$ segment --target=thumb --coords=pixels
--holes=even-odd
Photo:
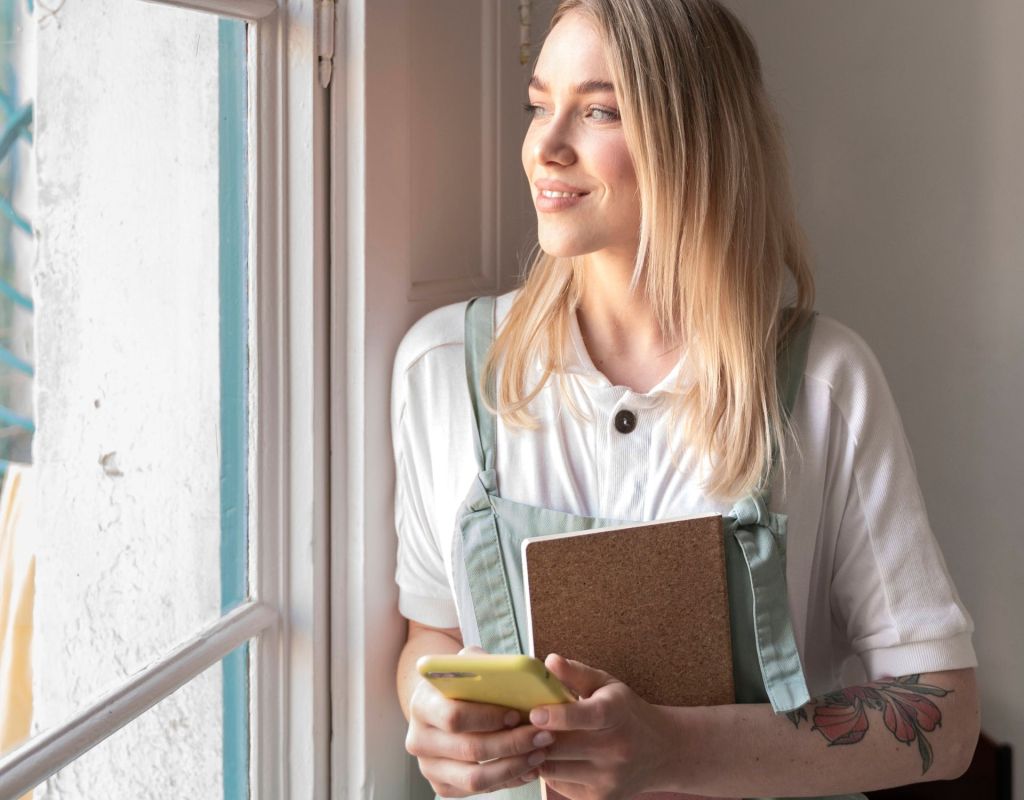
[[[604,686],[618,681],[606,672],[577,661],[552,653],[545,660],[545,666],[568,688],[573,691],[583,700]]]
[[[487,651],[480,647],[475,645],[471,645],[462,648],[457,655],[486,655]]]

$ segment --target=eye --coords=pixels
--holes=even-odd
[[[619,115],[618,112],[597,107],[593,107],[591,110],[591,114],[606,115],[603,117],[597,117],[597,119],[605,121],[614,121],[619,119]]]
[[[599,115],[594,118],[600,121],[616,121],[620,119],[619,113],[613,110],[596,107],[593,107],[589,110],[590,116]],[[543,111],[542,107],[534,104],[527,103],[523,104],[524,111],[531,117],[536,117],[538,111]]]

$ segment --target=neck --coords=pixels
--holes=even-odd
[[[680,348],[666,341],[660,329],[653,307],[641,296],[630,291],[633,262],[632,257],[622,258],[600,252],[582,257],[582,291],[577,316],[583,341],[594,365],[614,383],[645,391],[669,372],[680,354]]]

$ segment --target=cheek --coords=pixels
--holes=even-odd
[[[594,161],[595,167],[613,194],[615,202],[632,202],[636,193],[637,181],[635,169],[628,150],[623,142],[619,146],[605,147],[594,154]]]
[[[529,133],[527,133],[524,138],[521,150],[521,163],[528,178],[532,176],[532,161],[533,161],[531,153],[532,149],[532,141]]]

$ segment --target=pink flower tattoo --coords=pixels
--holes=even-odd
[[[928,696],[943,697],[953,691],[920,683],[920,673],[898,678],[875,681],[870,685],[849,687],[825,695],[813,712],[813,724],[810,730],[818,730],[829,741],[829,746],[855,744],[863,738],[869,727],[867,709],[881,711],[884,724],[898,740],[908,745],[916,740],[922,760],[922,774],[927,772],[933,761],[933,751],[924,734],[941,726],[941,712]],[[805,707],[786,713],[795,726],[799,727],[799,721],[808,719]]]

